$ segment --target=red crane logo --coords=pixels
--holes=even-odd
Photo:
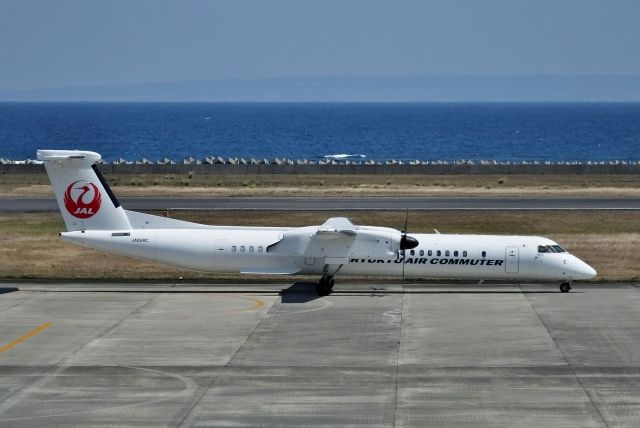
[[[101,196],[97,186],[89,181],[79,180],[70,184],[67,188],[64,195],[64,203],[68,212],[75,217],[82,219],[86,219],[91,217],[97,213],[101,205]]]

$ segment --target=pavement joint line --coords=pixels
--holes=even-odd
[[[172,378],[176,379],[184,383],[185,387],[183,390],[168,396],[150,399],[142,402],[125,404],[108,407],[102,407],[78,411],[70,411],[58,413],[1,419],[0,422],[24,421],[29,420],[44,419],[58,417],[63,417],[71,415],[77,415],[98,412],[102,412],[116,409],[121,410],[145,406],[151,404],[157,403],[168,400],[174,396],[187,396],[193,392],[197,387],[196,382],[187,377],[161,370],[141,367],[129,366],[120,366],[122,367]]]
[[[54,324],[50,321],[48,321],[17,338],[0,347],[0,353],[7,351],[19,345],[34,336],[51,327]]]
[[[132,315],[139,312],[141,309],[151,303],[160,294],[157,294],[137,307],[104,331],[78,347],[69,354],[63,357],[52,365],[50,368],[42,373],[31,382],[18,389],[5,397],[0,402],[0,416],[19,402],[21,397],[27,396],[32,392],[47,383],[53,377],[64,371],[69,367],[72,366],[71,361],[75,355],[76,355],[90,343],[103,337],[113,331]]]
[[[254,335],[258,328],[266,319],[270,318],[270,315],[279,300],[277,298],[263,317],[258,320],[250,332],[236,349],[224,365],[220,373],[212,378],[207,384],[202,387],[200,392],[194,399],[191,405],[186,410],[182,416],[177,418],[177,422],[171,424],[177,427],[192,426],[193,411],[198,405],[209,390],[214,387],[221,378],[225,376],[225,369],[229,368],[233,360],[238,353],[244,346]]]
[[[14,304],[3,310],[3,313],[7,314],[6,313],[19,306],[31,299],[29,299],[25,298],[24,300],[17,302]],[[34,293],[36,294],[35,298],[37,298],[45,292],[37,290],[36,290],[34,291],[29,291],[29,293]],[[23,290],[19,290],[20,292],[24,292]]]
[[[404,317],[405,303],[405,297],[408,296],[404,293],[405,289],[404,282],[402,285],[401,306],[400,309],[400,325],[398,335],[397,348],[397,352],[395,368],[394,394],[393,405],[393,427],[396,427],[397,423],[397,419],[398,395],[398,389],[400,365],[401,352],[402,336]]]
[[[518,286],[522,292],[522,294],[539,321],[546,331],[548,336],[550,337],[555,347],[563,358],[576,381],[588,399],[604,427],[609,428],[609,426],[592,397],[592,396],[580,379],[573,366],[552,335],[548,327],[530,300],[527,293],[522,290],[522,284],[518,284]]]

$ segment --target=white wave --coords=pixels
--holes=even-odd
[[[358,158],[364,158],[367,156],[363,154],[347,154],[343,153],[341,154],[336,154],[324,155],[323,157],[327,159],[339,159]]]
[[[19,160],[13,161],[10,163],[17,164],[43,164],[43,162],[41,161],[28,159],[26,160]]]

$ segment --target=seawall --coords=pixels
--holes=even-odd
[[[323,174],[423,174],[427,175],[526,174],[635,174],[640,173],[640,162],[609,161],[605,162],[509,162],[481,161],[477,162],[467,161],[445,162],[447,161],[409,162],[392,161],[359,163],[332,161],[318,161],[279,159],[272,161],[248,161],[235,159],[223,160],[219,158],[212,162],[189,161],[185,160],[179,163],[168,160],[152,163],[148,161],[101,163],[100,170],[107,174],[187,174],[191,173],[219,175],[228,174],[302,174],[306,175]],[[40,174],[45,172],[42,165],[33,161],[18,163],[4,160],[0,164],[0,174]]]

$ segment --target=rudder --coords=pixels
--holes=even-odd
[[[37,159],[43,162],[53,189],[66,226],[68,231],[89,230],[131,230],[131,225],[124,210],[102,176],[96,165],[101,158],[100,154],[89,151],[49,150],[37,150]]]

